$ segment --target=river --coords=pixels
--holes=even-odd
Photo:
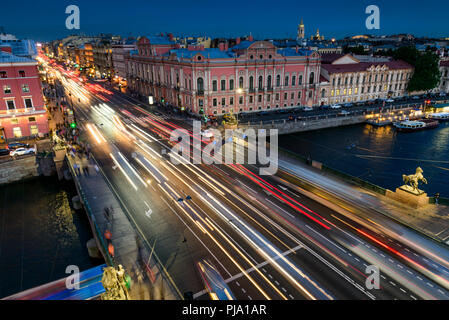
[[[86,246],[86,242],[93,237],[86,213],[82,210],[74,210],[71,206],[71,198],[77,193],[72,181],[60,181],[55,177],[40,177],[31,180],[15,183],[0,187],[0,298],[7,296],[53,281],[66,277],[65,270],[68,265],[77,265],[81,271],[103,263],[103,261],[89,258]]]
[[[396,132],[392,126],[376,127],[366,124],[355,125],[300,133],[281,136],[279,140],[279,146],[305,157],[309,155],[313,159],[323,163],[332,168],[360,178],[380,186],[394,191],[397,187],[403,185],[402,174],[410,175],[415,173],[416,168],[420,166],[424,171],[423,175],[428,181],[429,185],[421,185],[420,189],[424,190],[431,196],[438,192],[443,197],[449,198],[449,122],[442,122],[438,128],[429,130],[406,133]]]

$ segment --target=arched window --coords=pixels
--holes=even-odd
[[[302,85],[303,80],[303,76],[301,74],[298,78],[298,85]]]
[[[295,86],[296,84],[296,76],[292,76],[292,86]]]
[[[270,74],[267,79],[267,87],[270,89],[272,86],[272,77]]]
[[[249,89],[252,90],[254,89],[254,77],[252,76],[250,76],[249,81]]]
[[[259,90],[263,90],[263,77],[261,76],[259,76],[258,84]]]
[[[324,88],[321,93],[321,98],[324,98],[325,96],[325,92],[326,92]]]
[[[286,75],[285,80],[284,86],[288,86],[289,84],[289,77],[287,76]]]
[[[309,78],[309,84],[314,84],[314,72],[311,72]]]
[[[277,75],[276,80],[276,87],[280,87],[280,75]]]
[[[197,91],[204,91],[204,84],[203,77],[202,79],[201,77],[197,79]]]
[[[243,89],[243,77],[240,77],[239,80],[239,88],[242,89]]]

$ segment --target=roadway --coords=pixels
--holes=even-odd
[[[361,224],[357,224],[302,192],[283,183],[276,177],[259,177],[255,166],[225,165],[173,165],[164,151],[170,150],[169,133],[180,125],[189,130],[188,124],[155,115],[137,106],[133,100],[117,94],[101,94],[85,90],[88,86],[70,81],[68,76],[60,74],[64,89],[81,98],[75,105],[78,124],[84,128],[85,136],[94,147],[93,154],[150,245],[155,244],[156,251],[181,292],[193,291],[199,299],[207,298],[195,262],[207,257],[215,266],[238,299],[448,299],[446,279],[436,283],[429,274],[424,275],[410,260],[418,258],[394,254],[390,247],[382,245],[389,240],[382,234],[372,234]],[[373,261],[381,267],[381,290],[369,290],[365,289],[366,267]],[[422,259],[421,254],[410,251]]]

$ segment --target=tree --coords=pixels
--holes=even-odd
[[[408,85],[408,92],[417,91],[425,91],[434,89],[438,84],[440,80],[441,74],[439,70],[439,58],[435,53],[429,50],[421,54],[415,47],[407,46],[409,47],[402,47],[396,50],[393,54],[394,59],[399,59],[407,62],[415,67],[415,71]]]

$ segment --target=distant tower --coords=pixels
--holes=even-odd
[[[301,40],[305,38],[305,28],[302,17],[301,20],[299,27],[298,25],[297,38],[297,40]]]

